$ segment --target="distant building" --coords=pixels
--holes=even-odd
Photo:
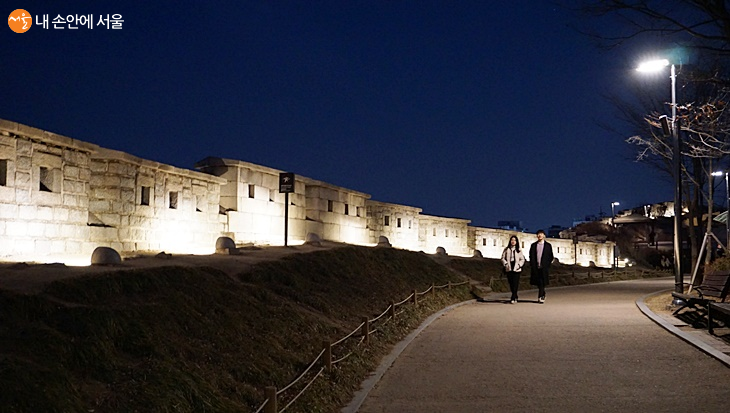
[[[558,225],[551,225],[547,230],[547,237],[554,238],[560,238],[560,232],[565,230],[568,228]]]
[[[600,217],[595,215],[588,215],[586,216],[582,219],[578,218],[574,219],[572,223],[572,227],[575,227],[579,225],[584,223],[591,222],[600,221],[603,215],[602,213]]]
[[[526,230],[524,229],[522,221],[508,220],[502,220],[497,222],[497,228],[500,229],[516,231],[520,232],[524,232]]]

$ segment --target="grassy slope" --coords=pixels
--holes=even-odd
[[[320,353],[323,340],[336,341],[357,327],[364,316],[371,318],[381,313],[391,302],[403,300],[415,289],[422,292],[431,286],[470,279],[491,285],[501,292],[507,288],[499,277],[500,265],[498,260],[433,257],[421,253],[378,248],[347,247],[304,254],[293,254],[281,260],[259,264],[233,278],[216,269],[171,267],[122,271],[100,276],[62,280],[50,284],[42,294],[27,296],[0,290],[0,412],[230,412],[253,411],[264,401],[264,386],[284,387]],[[385,324],[370,345],[355,348],[353,355],[317,381],[287,412],[333,412],[349,402],[354,391],[390,348],[429,315],[450,304],[472,298],[464,286],[424,298],[418,306],[404,305],[402,314]],[[580,282],[560,275],[560,284],[597,281],[590,279]],[[557,265],[554,274],[568,274],[572,268]],[[530,277],[522,276],[525,288]]]
[[[0,411],[35,412],[200,412],[253,411],[263,400],[263,388],[268,385],[285,386],[320,352],[322,339],[337,340],[356,327],[363,316],[373,317],[383,311],[391,300],[400,301],[414,289],[422,291],[432,284],[463,281],[460,276],[421,253],[383,249],[350,247],[291,256],[278,261],[263,263],[233,278],[215,269],[170,267],[127,271],[51,283],[42,294],[27,296],[0,290],[0,406]],[[333,411],[347,402],[363,378],[395,342],[429,314],[448,304],[470,298],[465,287],[440,295],[417,307],[405,306],[406,312],[382,331],[380,337],[321,379],[289,411]]]

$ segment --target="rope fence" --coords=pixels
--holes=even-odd
[[[432,285],[422,293],[415,290],[403,300],[396,303],[391,301],[390,305],[379,315],[372,319],[364,316],[361,323],[350,333],[332,343],[326,340],[322,342],[323,348],[306,369],[291,382],[278,391],[275,386],[265,387],[265,400],[254,413],[282,413],[288,408],[326,371],[330,371],[333,365],[342,362],[353,354],[356,348],[369,343],[371,336],[382,330],[383,326],[389,321],[404,313],[404,309],[397,311],[398,307],[402,306],[410,302],[417,306],[418,297],[422,297],[429,293],[434,296],[438,290],[467,285],[468,281],[458,283],[448,283],[441,286]],[[312,376],[286,403],[280,410],[277,406],[285,400],[286,393],[302,384],[304,379],[307,375]],[[333,360],[333,351],[336,346],[339,353],[346,353],[340,358]],[[316,373],[310,374],[313,367],[318,363],[322,363],[321,368]],[[373,327],[373,323],[383,320],[378,327]],[[350,338],[359,338],[357,340],[347,345]]]

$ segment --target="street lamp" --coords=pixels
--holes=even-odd
[[[725,245],[730,247],[730,183],[728,175],[728,171],[724,172],[726,186],[726,241]],[[718,171],[716,172],[712,172],[711,176],[722,176],[723,172]]]
[[[675,186],[674,191],[674,259],[675,281],[675,292],[683,293],[683,280],[681,268],[681,236],[680,238],[682,208],[681,207],[681,157],[678,130],[678,123],[676,113],[676,79],[675,66],[665,59],[643,62],[636,70],[640,72],[655,72],[661,70],[666,66],[670,66],[672,109],[672,121],[671,130],[673,141],[673,145],[672,166]]]
[[[614,235],[615,237],[615,206],[621,205],[618,203],[620,202],[611,202],[611,206],[612,214],[611,224],[613,228]],[[618,268],[618,259],[617,252],[616,239],[614,239],[614,245],[613,250],[614,254],[613,262],[614,268]]]
[[[612,225],[615,229],[615,211],[614,207],[620,205],[620,203],[618,202],[613,202],[611,203],[612,215]]]

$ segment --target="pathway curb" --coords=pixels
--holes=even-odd
[[[654,293],[648,294],[636,300],[637,307],[648,317],[653,321],[671,333],[677,336],[712,357],[713,357],[730,368],[730,356],[716,349],[704,342],[691,335],[684,332],[672,324],[662,317],[651,311],[644,301],[649,298],[672,290],[663,290]]]

